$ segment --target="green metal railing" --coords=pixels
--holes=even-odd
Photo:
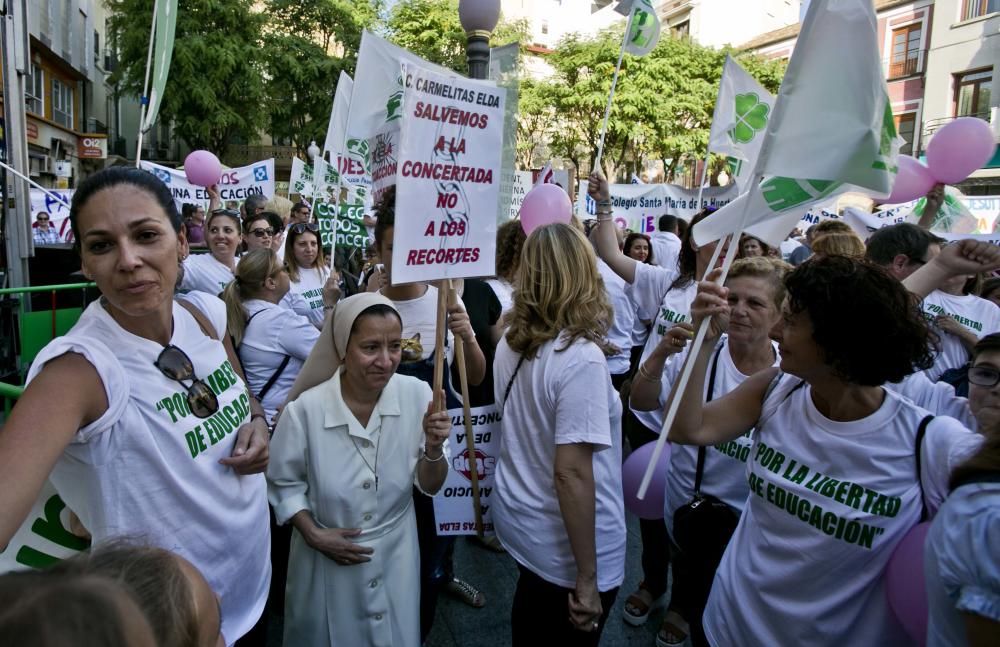
[[[0,382],[0,398],[2,398],[3,402],[4,419],[6,419],[9,415],[14,402],[18,399],[23,392],[23,387]]]

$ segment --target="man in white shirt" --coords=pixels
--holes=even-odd
[[[658,231],[652,233],[650,237],[653,250],[653,264],[663,267],[671,268],[676,266],[681,246],[681,242],[678,236],[678,220],[676,216],[670,215],[662,215],[658,223]]]

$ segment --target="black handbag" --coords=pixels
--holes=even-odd
[[[683,553],[691,557],[719,560],[738,524],[739,516],[730,506],[714,496],[700,492],[707,450],[705,447],[699,447],[693,497],[673,513],[673,541]],[[724,346],[720,344],[713,359],[707,392],[706,402],[711,401],[713,397],[719,358]]]

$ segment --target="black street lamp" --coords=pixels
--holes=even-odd
[[[500,0],[459,0],[459,16],[461,24],[467,35],[467,59],[469,70],[469,77],[475,79],[486,79],[488,75],[490,54],[489,41],[490,35],[498,23],[500,12]]]

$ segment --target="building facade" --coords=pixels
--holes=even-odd
[[[879,40],[882,50],[882,61],[898,133],[904,142],[900,152],[920,158],[925,157],[927,145],[937,129],[958,117],[974,116],[989,122],[993,128],[995,144],[1000,138],[1000,119],[998,115],[998,98],[991,94],[993,76],[1000,60],[1000,0],[876,0]],[[796,23],[761,35],[741,45],[741,49],[749,50],[769,58],[789,58],[796,44],[800,25]],[[995,154],[987,165],[957,187],[968,196],[1000,195],[1000,154]]]

